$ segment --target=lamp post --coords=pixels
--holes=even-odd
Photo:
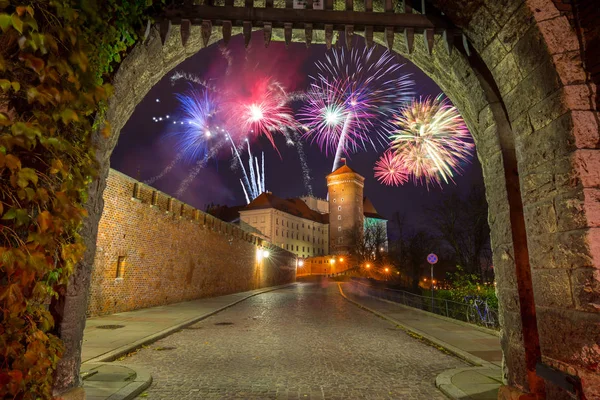
[[[431,304],[432,308],[431,311],[433,314],[434,310],[434,277],[433,268],[434,264],[438,262],[438,258],[436,254],[432,253],[430,253],[427,257],[427,261],[429,262],[431,271],[430,270],[431,276],[431,284],[430,282],[431,290]]]

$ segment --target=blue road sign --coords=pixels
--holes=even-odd
[[[427,261],[431,264],[436,264],[438,262],[438,258],[436,254],[432,253],[427,256]]]

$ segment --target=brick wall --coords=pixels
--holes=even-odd
[[[103,214],[100,221],[87,315],[94,316],[232,293],[291,282],[295,281],[295,259],[292,254],[277,248],[270,248],[271,256],[259,262],[255,254],[260,246],[273,247],[233,225],[219,220],[112,169],[107,179],[107,186],[103,196],[105,204]]]

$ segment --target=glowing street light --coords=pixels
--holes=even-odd
[[[333,264],[335,264],[335,259],[330,259],[330,263]]]
[[[384,270],[386,273],[389,272],[389,268],[387,266]]]
[[[343,256],[342,258],[339,259],[340,262],[343,262],[344,260]]]
[[[267,250],[264,250],[262,253],[262,254],[264,258],[268,258],[270,254],[271,253]]]
[[[304,261],[303,260],[299,260],[298,265],[300,267],[302,267],[304,265]]]
[[[368,263],[366,265],[367,270],[368,269],[372,266]]]

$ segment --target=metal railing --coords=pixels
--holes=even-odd
[[[445,299],[428,297],[400,290],[385,288],[378,288],[353,280],[347,285],[351,292],[358,295],[375,297],[430,312],[450,318],[486,327],[492,329],[499,329],[498,310],[486,306],[484,302],[463,303]]]

